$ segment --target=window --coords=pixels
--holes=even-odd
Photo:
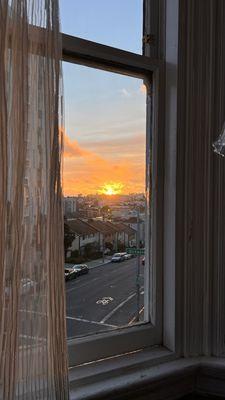
[[[76,114],[76,123],[87,135],[87,139],[85,151],[90,152],[88,138],[88,129],[92,129],[100,138],[97,146],[103,146],[103,141],[99,132],[103,131],[114,122],[114,129],[117,121],[121,131],[121,136],[130,138],[131,131],[136,129],[133,117],[137,111],[130,106],[133,95],[139,98],[139,104],[148,104],[140,107],[146,131],[145,169],[146,187],[143,191],[135,189],[135,201],[139,209],[143,208],[143,202],[148,206],[141,212],[144,213],[143,224],[139,221],[141,211],[133,210],[133,215],[127,215],[127,226],[137,232],[136,237],[136,248],[130,251],[136,257],[138,253],[139,267],[143,269],[144,282],[140,283],[141,277],[140,271],[132,277],[137,279],[138,294],[134,293],[142,307],[142,316],[139,320],[135,314],[130,324],[122,322],[114,328],[115,321],[109,324],[109,329],[105,329],[106,322],[104,318],[97,324],[101,329],[91,330],[92,334],[84,333],[68,339],[70,364],[73,365],[94,360],[161,343],[161,270],[158,241],[161,230],[158,225],[159,216],[162,211],[159,199],[159,191],[155,191],[155,183],[159,176],[158,166],[160,161],[158,153],[156,128],[158,119],[156,103],[158,98],[159,63],[144,56],[126,52],[118,48],[114,48],[63,34],[63,61],[71,64],[64,64],[66,94],[73,91],[71,77],[75,75],[79,76],[79,86],[75,94],[76,102],[66,109],[66,124],[72,113]],[[99,248],[102,257],[106,257],[105,252],[108,248],[108,241],[112,243],[116,254],[123,258],[126,251],[118,253],[118,240],[119,232],[114,223],[111,210],[104,208],[104,214],[100,221],[98,215],[94,218],[90,218],[90,211],[96,204],[96,199],[93,193],[86,193],[85,202],[82,198],[80,186],[76,193],[76,200],[79,204],[82,223],[89,225],[99,233]],[[117,94],[118,98],[123,100],[120,105],[118,99],[112,102],[112,115],[118,113],[120,108],[124,120],[108,120],[110,104],[107,95],[112,87]],[[122,208],[124,213],[132,211],[130,206],[131,198],[124,198],[114,209],[115,214],[120,213]],[[90,241],[82,248],[82,255],[86,250],[89,254],[95,250],[95,244]],[[113,295],[101,297],[102,305],[112,301]],[[116,187],[104,186],[105,194],[110,194]],[[78,315],[68,318],[71,326],[75,320],[78,328]],[[96,82],[100,82],[97,101],[94,95]],[[141,146],[145,140],[141,133],[137,141],[137,146]],[[81,107],[83,101],[86,107],[86,111],[82,116]],[[72,143],[69,137],[68,144],[68,152],[72,151]],[[100,96],[103,106],[96,112]],[[140,255],[145,256],[145,266],[141,264],[141,259]],[[102,227],[100,223],[108,224],[107,229]],[[117,151],[122,142],[118,139]],[[72,285],[67,292],[72,294]],[[102,118],[105,119],[103,127],[101,124]],[[124,287],[126,284],[126,276],[124,276]],[[82,151],[77,145],[76,151]],[[128,119],[124,117],[128,111]],[[122,250],[127,250],[128,244]],[[88,207],[88,213],[84,210]],[[131,122],[129,127],[128,120]]]
[[[143,0],[115,0],[111,1],[107,0],[82,0],[77,1],[71,0],[60,0],[61,22],[63,32],[67,34],[92,41],[119,48],[136,53],[142,54],[142,18]]]

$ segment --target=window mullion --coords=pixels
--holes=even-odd
[[[140,77],[144,77],[149,74],[158,69],[161,64],[160,60],[155,60],[151,58],[103,45],[93,42],[63,34],[62,35],[62,42],[63,52],[62,57],[63,61],[74,63],[101,69],[108,71]]]

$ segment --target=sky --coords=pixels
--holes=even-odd
[[[104,71],[68,63],[63,63],[64,97],[65,106],[64,149],[64,195],[91,194],[98,193],[105,184],[119,184],[123,194],[138,192],[144,192],[145,172],[145,113],[146,95],[142,80]],[[142,7],[142,0],[60,0],[62,31],[69,34],[138,53],[141,53]]]

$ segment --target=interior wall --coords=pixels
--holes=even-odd
[[[177,187],[176,256],[177,268],[183,271],[182,289],[184,301],[179,307],[179,317],[183,325],[183,355],[213,354],[220,355],[224,354],[225,338],[225,200],[225,160],[214,154],[212,150],[212,143],[218,135],[225,119],[225,0],[179,0],[179,40],[178,73],[178,94],[177,113],[178,117],[177,152]]]

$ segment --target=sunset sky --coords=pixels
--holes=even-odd
[[[138,79],[67,63],[63,63],[64,81],[65,113],[64,191],[65,195],[88,194],[97,194],[103,185],[112,182],[121,184],[123,194],[144,192],[145,169],[145,110],[146,96],[142,81]],[[116,0],[112,1],[105,0],[60,0],[61,9],[62,31],[89,39],[120,47],[137,53],[141,51],[141,22],[142,0]],[[124,18],[127,13],[126,24],[124,24]],[[130,27],[136,26],[137,32]],[[89,13],[84,16],[89,8]],[[115,19],[113,23],[112,15]]]

